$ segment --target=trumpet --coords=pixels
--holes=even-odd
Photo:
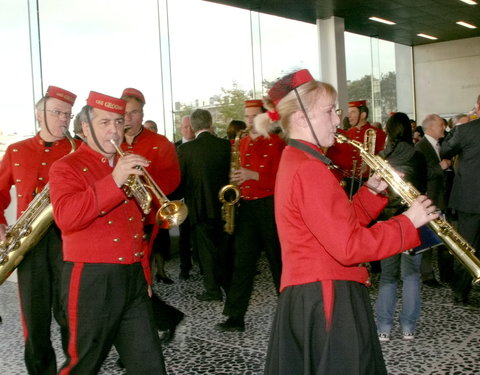
[[[185,203],[179,200],[170,201],[162,191],[145,168],[140,166],[135,167],[142,171],[143,175],[130,175],[122,187],[128,197],[134,197],[144,213],[147,214],[151,211],[152,193],[156,198],[160,206],[155,216],[157,224],[161,227],[167,229],[180,225],[184,222],[188,215],[188,209]],[[118,146],[112,138],[110,141],[115,148],[117,152],[122,158],[125,154]]]

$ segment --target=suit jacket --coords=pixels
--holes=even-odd
[[[220,189],[229,182],[230,160],[230,152],[231,148],[229,140],[219,138],[208,132],[204,132],[199,134],[195,140],[182,144],[178,149],[181,173],[181,186],[186,203],[189,209],[189,220],[192,225],[207,219],[221,219],[221,204],[218,198],[218,194]]]
[[[434,148],[426,137],[423,137],[415,146],[416,149],[424,155],[427,165],[427,194],[429,198],[433,200],[434,204],[441,210],[445,210],[447,204],[446,199],[446,176],[439,163],[441,161]]]
[[[458,154],[458,165],[456,171],[449,203],[449,207],[468,213],[480,214],[480,179],[479,175],[480,167],[480,118],[468,123],[457,126],[450,132],[441,145],[441,154],[442,158],[451,158]]]

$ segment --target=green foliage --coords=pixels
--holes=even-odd
[[[211,97],[209,105],[201,108],[209,110],[212,114],[216,134],[220,137],[226,137],[226,127],[232,119],[242,120],[244,116],[244,101],[253,98],[253,93],[242,89],[234,80],[231,88],[221,88],[222,93]],[[380,84],[375,85],[380,91],[376,100],[377,105],[381,105],[381,122],[384,123],[387,119],[390,112],[397,110],[396,105],[396,76],[395,72],[389,72],[381,75]],[[354,81],[347,81],[348,99],[349,101],[366,99],[369,107],[372,113],[372,79],[370,74]],[[176,126],[175,139],[180,139],[181,137],[179,130],[181,119],[184,115],[191,114],[196,108],[191,105],[180,104],[180,109],[175,112],[175,124]],[[265,80],[262,82],[265,92],[269,89],[276,80],[272,81]]]
[[[376,119],[372,121],[378,121],[385,123],[389,116],[390,112],[397,110],[396,103],[397,103],[396,90],[396,72],[389,72],[381,75],[380,83],[374,86],[380,89],[376,96],[376,105],[380,105],[381,109],[381,119]],[[348,101],[362,100],[367,99],[367,105],[372,113],[372,79],[371,75],[366,75],[363,77],[354,81],[347,81],[347,85]]]

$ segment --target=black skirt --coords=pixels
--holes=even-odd
[[[330,327],[326,329],[326,320],[321,281],[287,288],[280,295],[271,334],[265,369],[265,375],[366,375],[387,374],[377,333],[367,288],[360,283],[349,281],[333,281],[333,308]]]

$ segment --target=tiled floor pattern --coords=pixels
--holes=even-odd
[[[242,333],[219,333],[213,326],[224,319],[222,312],[223,304],[219,302],[198,302],[195,297],[201,290],[201,279],[196,266],[189,281],[179,281],[177,277],[179,268],[178,257],[167,263],[167,272],[175,281],[173,285],[155,284],[153,289],[169,303],[183,311],[187,315],[179,326],[174,340],[163,348],[168,374],[175,375],[216,374],[221,375],[256,375],[262,373],[269,334],[270,325],[275,306],[276,297],[265,260],[261,260],[254,293],[246,322],[246,331]],[[450,290],[445,287],[436,289],[423,287],[423,307],[416,338],[411,342],[403,342],[397,325],[393,332],[391,341],[381,345],[390,375],[425,374],[452,374],[471,375],[480,374],[480,289],[475,288],[471,295],[472,307],[453,306]],[[22,331],[20,324],[16,283],[6,282],[0,288],[0,313],[4,321],[0,325],[0,375],[26,374],[23,362]],[[114,364],[118,354],[112,351],[99,374],[126,374]],[[59,354],[58,363],[63,360],[60,350],[59,337],[55,326],[53,334],[54,344]],[[372,302],[376,294],[375,283],[371,290]]]

